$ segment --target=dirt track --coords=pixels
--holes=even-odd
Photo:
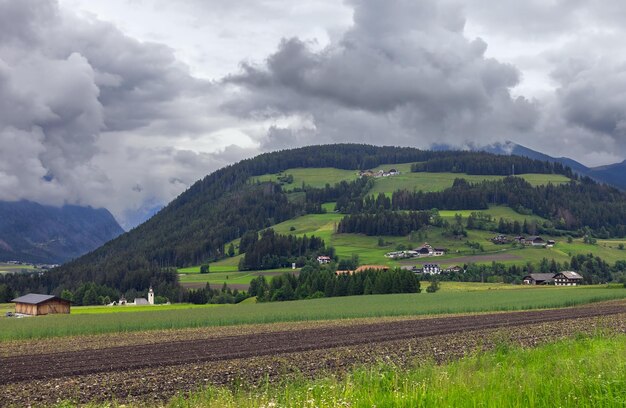
[[[592,305],[567,309],[489,314],[400,321],[370,324],[274,332],[185,341],[165,342],[154,344],[104,348],[104,349],[17,356],[0,358],[0,385],[26,381],[118,371],[126,371],[150,367],[154,368],[227,360],[252,358],[256,357],[386,342],[505,327],[509,327],[589,317],[626,313],[626,304],[610,304]]]

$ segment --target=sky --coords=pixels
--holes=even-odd
[[[423,147],[444,143],[462,148],[512,141],[554,156],[568,156],[592,167],[624,160],[626,153],[626,2],[557,0],[506,1],[502,0],[323,0],[294,2],[286,0],[179,0],[0,0],[0,200],[29,200],[52,205],[74,204],[108,208],[124,228],[129,228],[212,171],[261,152],[320,143],[350,142]]]

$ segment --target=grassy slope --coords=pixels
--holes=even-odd
[[[494,259],[506,265],[523,264],[527,262],[538,263],[544,258],[553,259],[560,262],[569,261],[572,255],[593,253],[610,263],[626,259],[626,250],[618,250],[619,243],[626,244],[626,240],[598,240],[597,245],[584,244],[581,239],[576,239],[570,244],[562,237],[554,237],[558,244],[552,248],[540,248],[526,247],[514,248],[510,245],[499,246],[490,242],[494,232],[470,230],[466,240],[451,240],[443,236],[440,229],[431,228],[423,240],[433,245],[448,248],[449,252],[445,257],[425,258],[409,260],[403,263],[419,265],[425,262],[436,262],[444,266],[467,263],[467,259],[458,259],[473,256],[471,262],[481,264],[490,264]],[[378,237],[359,234],[334,234],[335,227],[344,215],[333,213],[317,215],[307,215],[283,222],[272,227],[278,232],[283,234],[314,235],[322,237],[328,245],[334,246],[338,255],[342,258],[348,258],[358,253],[361,264],[375,264],[400,265],[400,263],[389,259],[384,256],[387,252],[395,250],[400,243],[409,249],[421,245],[421,241],[411,242],[408,236],[404,237],[384,236],[385,246],[378,247]],[[208,282],[216,284],[231,283],[248,283],[253,276],[248,272],[237,272],[238,257],[220,261],[211,265],[211,275],[189,275],[181,276],[181,282]],[[495,207],[485,211],[496,218],[523,221],[524,216],[517,213],[507,207]],[[465,241],[479,242],[484,247],[484,253],[466,246]],[[441,211],[444,217],[452,219],[457,211]],[[183,272],[199,272],[199,267],[179,270]],[[512,259],[497,259],[502,254],[512,256]],[[469,211],[461,211],[464,216],[469,215]],[[533,218],[539,220],[539,217],[533,216],[527,218]],[[266,271],[272,273],[277,271]]]
[[[600,336],[589,338],[566,339],[530,350],[503,344],[493,351],[478,353],[454,362],[438,364],[432,361],[415,362],[412,368],[401,369],[388,363],[382,363],[377,366],[356,368],[345,377],[328,376],[320,379],[296,379],[276,385],[266,385],[257,389],[246,387],[232,389],[212,387],[187,397],[179,396],[170,401],[170,407],[194,406],[199,407],[267,407],[271,406],[290,407],[314,406],[319,407],[349,406],[354,407],[553,407],[611,407],[624,406],[626,399],[626,336],[619,335],[608,338]]]
[[[508,265],[530,262],[537,263],[544,257],[562,262],[570,259],[572,255],[592,253],[610,262],[626,258],[626,251],[621,251],[616,248],[622,241],[601,242],[597,245],[587,245],[576,239],[572,244],[566,244],[564,237],[556,238],[559,243],[555,248],[546,249],[530,248],[513,249],[509,246],[497,246],[491,243],[490,238],[495,234],[485,231],[469,231],[467,240],[481,243],[485,252],[479,252],[468,247],[463,240],[453,240],[443,237],[440,230],[433,228],[423,240],[431,244],[447,248],[451,251],[445,257],[431,258],[409,261],[418,265],[424,262],[435,261],[445,266],[467,262],[459,257],[479,256],[470,260],[476,263],[491,263],[494,259]],[[361,264],[377,264],[400,265],[384,257],[385,253],[395,250],[398,245],[403,245],[410,249],[420,245],[424,242],[411,242],[408,237],[382,237],[386,244],[383,248],[378,246],[378,237],[369,237],[358,234],[334,234],[336,226],[344,215],[333,213],[335,203],[325,203],[324,208],[329,212],[325,214],[303,216],[272,226],[276,231],[283,234],[314,235],[322,237],[328,245],[335,247],[337,254],[344,259],[358,253]],[[382,192],[388,194],[398,189],[421,189],[425,191],[439,191],[452,185],[454,178],[463,177],[473,181],[502,178],[498,176],[471,176],[455,173],[410,173],[410,163],[392,165],[383,165],[373,170],[396,168],[403,174],[397,176],[377,179],[372,193]],[[352,180],[356,178],[356,171],[322,168],[324,169],[289,169],[282,173],[294,175],[294,183],[285,187],[299,187],[303,183],[320,187],[328,183],[333,183],[343,180]],[[248,282],[253,276],[248,273],[237,272],[237,264],[240,258],[236,257],[217,262],[211,265],[211,272],[223,272],[228,274],[210,274],[203,277],[187,275],[181,277],[181,282],[241,283]],[[501,218],[522,223],[525,218],[529,221],[543,222],[542,217],[522,215],[505,206],[495,206],[482,212],[489,214],[497,220]],[[567,178],[560,175],[538,174],[521,175],[533,185],[566,182]],[[452,220],[458,212],[465,218],[473,211],[440,211],[442,217]],[[262,180],[276,179],[277,175],[265,175],[258,178]],[[497,259],[502,254],[509,254],[514,258],[506,260]],[[185,273],[199,271],[199,267],[179,271]]]
[[[381,165],[373,170],[387,170],[394,168],[402,173],[396,176],[377,179],[371,194],[388,193],[401,189],[412,191],[422,190],[427,191],[440,191],[451,186],[455,178],[463,178],[471,182],[479,182],[485,180],[495,180],[503,178],[502,176],[469,175],[462,173],[411,173],[410,168],[412,163]],[[324,187],[327,183],[333,185],[341,181],[351,181],[357,179],[357,171],[331,168],[293,168],[277,174],[269,174],[255,177],[250,181],[276,181],[280,175],[292,175],[294,179],[293,183],[283,186],[287,191],[296,187],[301,187],[303,183],[315,187]],[[561,175],[547,174],[523,174],[518,175],[534,185],[542,185],[550,183],[556,184],[570,181],[567,177]]]
[[[0,341],[24,338],[41,338],[73,335],[196,327],[278,322],[358,318],[364,317],[401,316],[507,310],[515,310],[564,306],[602,300],[626,298],[626,290],[591,287],[573,287],[567,288],[544,287],[519,290],[493,290],[458,292],[447,292],[412,294],[359,296],[318,299],[301,301],[230,305],[218,307],[203,307],[186,310],[166,310],[155,312],[62,315],[0,320]]]
[[[280,175],[293,175],[293,183],[289,184],[284,187],[287,191],[296,187],[301,187],[303,182],[307,185],[314,187],[324,187],[327,183],[333,185],[342,181],[351,181],[357,179],[359,173],[354,170],[344,170],[333,168],[292,168],[278,174],[267,174],[252,178],[253,182],[257,181],[261,182],[272,181],[276,181]]]

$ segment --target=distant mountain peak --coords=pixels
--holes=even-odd
[[[509,140],[502,142],[498,142],[488,145],[479,146],[469,142],[466,147],[470,150],[477,151],[483,151],[496,154],[505,155],[516,155],[544,161],[560,163],[571,168],[574,172],[584,176],[587,176],[599,182],[608,184],[626,191],[626,160],[621,162],[597,167],[590,168],[573,159],[566,157],[554,157],[546,154],[526,147]],[[431,147],[434,150],[457,150],[458,147],[442,144],[436,144]]]
[[[13,202],[0,201],[0,260],[16,260],[37,263],[61,263],[84,254],[100,246],[106,242],[118,236],[124,232],[108,210],[74,205],[67,205],[60,207],[48,206],[25,200]]]

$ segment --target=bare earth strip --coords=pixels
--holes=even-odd
[[[622,301],[575,308],[525,312],[501,313],[348,325],[219,337],[206,339],[183,340],[144,345],[5,357],[0,358],[0,406],[10,405],[39,404],[70,398],[80,402],[101,399],[135,400],[168,398],[178,391],[192,390],[204,384],[228,384],[241,378],[252,384],[268,376],[273,378],[292,373],[310,374],[325,370],[340,371],[355,364],[384,358],[405,361],[412,356],[427,356],[439,359],[458,355],[492,343],[494,332],[503,331],[505,337],[512,336],[523,344],[532,345],[541,339],[603,327],[624,331],[626,307]]]
[[[523,259],[520,256],[506,253],[496,253],[498,254],[474,255],[445,259],[441,259],[438,261],[447,264],[463,264],[483,262],[504,261],[510,261]],[[411,265],[422,262],[433,262],[439,259],[436,257],[427,257],[423,258],[416,258],[406,261],[399,262],[404,265]]]

